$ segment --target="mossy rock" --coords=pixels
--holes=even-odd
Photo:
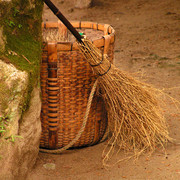
[[[27,96],[25,106],[23,109],[27,109],[30,99],[30,95],[34,86],[39,82],[39,74],[41,54],[41,28],[42,16],[43,2],[40,0],[36,1],[30,0],[32,1],[26,0],[13,0],[9,2],[0,2],[0,27],[2,27],[0,30],[0,35],[4,40],[0,42],[2,45],[1,47],[3,47],[3,43],[4,41],[4,48],[0,49],[0,58],[4,61],[13,64],[18,70],[26,71],[29,75],[28,95]]]

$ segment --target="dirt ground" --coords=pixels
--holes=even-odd
[[[147,82],[158,88],[166,90],[165,92],[180,101],[180,10],[180,0],[94,0],[94,5],[92,8],[79,10],[73,8],[73,1],[67,0],[63,3],[59,0],[52,0],[65,15],[69,20],[84,20],[110,24],[113,26],[116,32],[115,55],[115,63],[120,69],[134,74],[139,73],[142,80]],[[28,180],[82,180],[108,180],[133,179],[137,180],[142,179],[165,180],[176,180],[180,179],[180,145],[168,144],[166,157],[162,150],[158,150],[149,157],[148,155],[143,155],[137,160],[133,159],[119,163],[106,169],[102,167],[102,152],[107,143],[105,142],[97,145],[81,149],[70,150],[60,155],[56,155],[40,153],[33,171],[29,175]],[[168,101],[167,109],[164,109],[168,123],[171,137],[180,141],[180,112],[176,109],[171,101]],[[49,9],[45,6],[44,11],[44,21],[56,21],[57,19]],[[47,163],[55,163],[55,169],[49,170],[42,166]],[[124,153],[120,152],[114,159],[118,159],[124,157]]]

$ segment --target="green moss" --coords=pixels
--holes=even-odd
[[[6,128],[8,125],[9,120],[8,116],[2,116],[4,117],[0,117],[0,140],[2,136],[3,138],[3,136],[6,132],[7,128]]]
[[[30,4],[29,5],[29,0],[13,0],[12,3],[1,3],[0,6],[1,15],[0,16],[0,25],[3,26],[3,32],[6,38],[5,52],[0,52],[0,57],[4,57],[6,58],[19,69],[25,71],[29,72],[29,85],[24,109],[26,109],[28,106],[31,92],[33,88],[38,82],[39,78],[39,74],[41,54],[41,28],[42,16],[43,2],[40,0],[36,0],[34,8],[29,8]]]

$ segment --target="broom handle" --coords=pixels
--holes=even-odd
[[[78,32],[72,25],[59,10],[50,0],[43,0],[45,3],[51,10],[63,23],[70,31],[81,44],[82,42],[82,37]]]

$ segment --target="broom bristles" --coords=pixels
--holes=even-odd
[[[101,94],[105,103],[106,108],[108,115],[108,128],[112,135],[110,139],[108,144],[110,145],[109,149],[104,151],[105,155],[104,162],[105,164],[109,159],[113,153],[115,147],[129,151],[133,151],[135,156],[139,155],[146,150],[154,151],[158,144],[164,147],[164,145],[169,141],[171,141],[168,130],[166,122],[161,110],[158,100],[157,95],[158,90],[157,90],[149,85],[141,82],[124,73],[117,68],[111,63],[111,69],[107,69],[110,67],[110,62],[105,54],[103,58],[103,62],[99,64],[99,63],[102,59],[102,55],[100,50],[93,45],[88,39],[84,39],[83,44],[79,44],[79,47],[82,52],[87,60],[91,65],[100,64],[93,67],[94,73],[97,74],[104,74],[103,76],[99,76],[99,86],[101,90]]]

